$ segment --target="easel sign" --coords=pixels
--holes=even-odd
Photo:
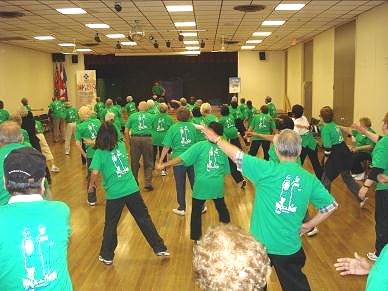
[[[229,77],[229,93],[240,93],[240,89],[241,81],[239,77]]]

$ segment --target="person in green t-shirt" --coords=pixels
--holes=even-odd
[[[105,108],[105,104],[101,101],[100,97],[96,97],[96,102],[94,106],[94,112],[96,113],[97,117],[100,121],[104,121],[104,116],[103,116]]]
[[[213,142],[233,160],[242,171],[243,175],[250,179],[255,186],[256,190],[252,212],[250,227],[251,234],[266,247],[268,254],[277,274],[283,290],[311,290],[307,278],[302,271],[305,261],[305,256],[300,237],[329,217],[338,206],[334,198],[316,177],[301,167],[296,161],[301,151],[301,138],[297,133],[289,129],[284,130],[274,138],[275,150],[280,162],[265,161],[244,153],[238,148],[224,140],[210,129],[205,126],[204,133],[208,139]],[[315,206],[319,211],[309,221],[302,223],[309,203]]]
[[[253,118],[257,112],[256,108],[253,105],[251,100],[248,100],[246,103],[247,107],[246,112],[246,123],[248,126],[249,128],[249,123],[250,125],[253,119]]]
[[[272,98],[270,96],[266,96],[265,101],[266,106],[267,104],[268,109],[268,113],[271,117],[273,119],[277,118],[277,111],[275,106],[272,101]]]
[[[373,291],[388,290],[388,277],[386,271],[388,268],[388,244],[383,249],[380,256],[374,264],[369,261],[365,258],[361,257],[355,252],[354,258],[338,258],[336,263],[334,265],[337,271],[339,271],[341,276],[352,275],[368,275],[366,285],[365,291]]]
[[[204,205],[207,200],[212,199],[217,210],[220,222],[225,223],[230,223],[230,215],[224,200],[224,176],[230,173],[229,165],[227,157],[215,144],[205,140],[194,144],[178,156],[167,162],[158,165],[159,169],[183,163],[184,166],[194,166],[195,176],[192,197],[192,208],[190,226],[190,239],[195,241],[199,240],[202,234],[202,222],[201,217]],[[221,136],[223,135],[223,125],[215,121],[209,123],[209,128],[213,129],[215,133]],[[211,184],[211,189],[208,188]]]
[[[162,151],[163,147],[163,140],[166,134],[168,129],[174,124],[174,121],[167,111],[168,107],[166,103],[161,103],[159,107],[159,113],[156,114],[154,120],[153,118],[153,122],[152,129],[153,127],[152,135],[153,153],[154,163],[155,163],[157,155],[161,156]],[[164,176],[168,175],[166,169],[161,169],[161,175]],[[163,162],[167,162],[167,154],[163,161]]]
[[[114,113],[115,119],[114,123],[118,125],[120,129],[124,122],[122,119],[122,117],[121,106],[119,110],[119,107],[113,104],[113,100],[109,98],[108,98],[105,103],[105,107],[101,114],[102,119],[100,120],[103,121],[104,121],[107,113],[110,112]]]
[[[237,129],[244,141],[245,145],[249,145],[249,143],[245,136],[246,129],[244,124],[244,120],[242,120],[238,109],[238,104],[237,97],[235,96],[233,96],[230,103],[229,108],[230,113],[232,117],[233,117],[235,121],[235,125]]]
[[[45,156],[47,165],[51,172],[59,172],[60,170],[58,166],[56,166],[55,162],[54,157],[45,137],[42,123],[38,120],[35,120],[36,136],[38,137],[41,150],[42,154]],[[48,178],[47,176],[47,180],[49,180]]]
[[[159,159],[160,165],[170,149],[172,149],[171,158],[175,158],[184,152],[195,143],[196,130],[193,123],[189,122],[190,112],[184,105],[178,108],[176,114],[177,122],[169,128],[163,140],[163,149]],[[186,188],[186,174],[188,178],[192,189],[193,188],[194,182],[194,168],[191,166],[186,166],[182,164],[173,166],[173,171],[176,189],[178,207],[172,210],[175,214],[184,216],[186,209],[186,202],[185,198]]]
[[[9,113],[8,111],[4,109],[4,103],[1,99],[0,101],[0,123],[1,123],[8,120],[9,118]]]
[[[358,193],[360,197],[365,200],[368,190],[376,182],[375,203],[375,229],[376,233],[375,248],[375,252],[371,252],[367,254],[368,258],[372,260],[376,260],[384,246],[388,243],[388,183],[384,183],[378,180],[379,174],[388,175],[388,111],[383,120],[382,132],[384,136],[379,136],[371,132],[359,125],[354,125],[354,128],[358,131],[363,134],[376,143],[376,144],[372,152],[372,168]]]
[[[76,108],[72,106],[70,102],[66,102],[65,117],[65,121],[66,125],[65,130],[65,155],[69,155],[70,153],[70,146],[72,137],[75,131],[76,125],[78,118],[78,113]]]
[[[353,178],[350,173],[350,171],[352,160],[352,154],[348,147],[345,143],[340,128],[333,120],[334,113],[332,107],[326,106],[320,110],[320,115],[325,125],[321,128],[321,138],[324,151],[324,156],[323,172],[321,180],[325,187],[330,191],[332,181],[340,174],[345,184],[349,190],[359,202],[361,208],[365,206],[366,199],[362,199],[358,194],[360,187],[358,183]]]
[[[191,111],[192,115],[191,119],[190,117],[190,122],[191,122],[195,125],[202,125],[202,124],[204,121],[204,119],[200,111],[200,107],[195,106]],[[196,133],[195,142],[205,140],[205,138],[202,132],[199,128],[196,128]]]
[[[89,169],[95,151],[94,146],[96,137],[101,123],[100,120],[95,117],[94,112],[89,106],[83,106],[78,110],[78,115],[81,121],[76,125],[75,136],[76,145],[79,150],[81,154],[86,160],[86,165],[88,170],[87,175],[87,180],[89,184],[91,171]],[[89,206],[95,206],[97,199],[96,193],[95,189],[91,192],[87,192],[87,202]],[[82,145],[86,146],[85,147],[86,151],[84,149]]]
[[[124,134],[130,146],[131,168],[137,183],[138,181],[138,174],[140,166],[140,158],[143,157],[144,175],[144,182],[145,184],[144,189],[147,191],[153,191],[152,178],[152,173],[154,166],[153,158],[152,137],[151,138],[154,115],[147,112],[148,109],[147,102],[141,101],[138,107],[139,111],[130,115],[125,126]]]
[[[151,92],[152,90],[152,95],[156,95],[158,98],[161,97],[165,96],[166,91],[165,91],[164,87],[160,84],[160,81],[155,81],[153,86],[152,87]]]
[[[251,124],[249,124],[248,132],[254,132],[260,134],[265,134],[269,135],[272,134],[276,126],[273,120],[268,114],[268,107],[264,104],[260,109],[260,113],[255,115],[252,120]],[[263,151],[264,159],[269,161],[269,156],[268,152],[270,147],[270,142],[257,136],[253,135],[251,145],[248,153],[253,156],[256,156],[261,145]]]
[[[131,96],[127,96],[126,99],[127,102],[125,106],[125,110],[127,113],[128,117],[133,113],[137,111],[135,102],[133,102],[133,97]]]
[[[11,151],[4,160],[4,183],[7,190],[11,195],[8,204],[0,207],[0,226],[1,230],[0,239],[0,290],[58,290],[69,291],[73,290],[67,262],[67,252],[70,234],[70,209],[65,203],[58,201],[49,201],[43,199],[46,162],[44,156],[33,147],[22,147]]]
[[[206,102],[200,106],[200,111],[204,119],[204,123],[206,126],[210,124],[211,122],[216,121],[217,123],[218,119],[212,112],[212,108],[210,104]]]
[[[64,133],[65,127],[65,120],[66,110],[65,101],[66,101],[65,97],[61,97],[60,99],[56,99],[52,101],[49,105],[49,110],[51,113],[52,120],[53,122],[53,126],[54,142],[58,142],[62,140],[64,140],[65,132]]]
[[[133,217],[145,238],[157,256],[168,256],[170,255],[162,239],[159,235],[149,214],[146,206],[140,194],[138,185],[129,166],[127,153],[124,142],[119,142],[116,127],[112,122],[104,122],[99,129],[96,139],[94,156],[89,168],[92,172],[89,184],[88,183],[89,192],[95,192],[97,177],[100,172],[102,179],[102,184],[105,191],[106,202],[105,213],[105,220],[102,243],[99,254],[99,260],[107,265],[111,265],[115,254],[115,250],[117,246],[117,228],[122,212],[124,206],[126,206]]]

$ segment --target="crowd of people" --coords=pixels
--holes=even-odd
[[[97,176],[101,175],[105,194],[105,222],[98,260],[112,266],[117,245],[117,229],[124,205],[128,208],[149,245],[157,256],[169,257],[170,253],[157,231],[141,195],[141,191],[153,191],[153,171],[158,170],[161,176],[166,176],[170,166],[175,182],[177,207],[171,211],[179,216],[186,216],[186,176],[191,186],[190,238],[194,243],[193,269],[203,289],[222,288],[227,281],[231,290],[264,290],[270,265],[274,267],[283,290],[310,290],[308,278],[302,271],[306,258],[302,245],[301,236],[318,234],[317,226],[331,215],[339,205],[330,192],[333,180],[340,174],[348,190],[357,200],[361,208],[365,207],[371,186],[376,183],[376,205],[375,209],[376,231],[375,250],[367,254],[370,262],[356,254],[354,258],[340,258],[334,267],[342,274],[369,274],[367,286],[388,286],[387,277],[380,274],[387,263],[388,217],[388,112],[383,121],[382,136],[375,134],[369,118],[364,117],[350,127],[343,127],[335,124],[333,108],[326,106],[320,110],[319,142],[313,132],[302,105],[295,104],[288,114],[279,115],[271,97],[267,96],[258,110],[251,101],[233,96],[229,104],[222,105],[218,114],[210,103],[197,98],[183,98],[166,103],[164,99],[165,89],[158,83],[154,84],[152,97],[136,104],[132,96],[126,97],[126,105],[120,99],[106,99],[104,103],[97,97],[94,103],[76,108],[63,97],[54,99],[49,106],[54,143],[64,142],[64,155],[70,155],[72,138],[87,167],[87,190],[84,197],[90,208],[97,204],[96,186]],[[72,290],[66,263],[66,249],[69,232],[69,209],[64,203],[49,201],[51,174],[59,171],[46,139],[43,125],[35,119],[27,99],[23,97],[21,109],[14,115],[10,115],[0,100],[0,175],[6,180],[0,191],[0,222],[4,229],[11,229],[12,225],[4,222],[19,208],[31,208],[35,202],[46,206],[47,211],[38,215],[53,215],[45,225],[41,224],[38,216],[21,229],[18,221],[11,222],[17,227],[11,232],[20,232],[20,242],[13,242],[9,236],[0,236],[0,244],[22,246],[22,255],[13,260],[4,251],[0,251],[2,270],[16,269],[14,278],[9,278],[0,270],[0,286],[15,290],[20,284],[31,289],[44,285],[61,286],[60,290]],[[256,187],[249,234],[238,228],[230,225],[230,213],[224,199],[224,179],[229,173],[243,191],[249,181]],[[221,225],[202,235],[202,215],[207,211],[206,200],[213,200]],[[222,270],[244,274],[242,281],[216,278],[217,268]],[[49,255],[57,256],[56,265],[46,269],[42,274],[36,271],[38,264],[45,264]],[[302,168],[306,157],[310,160],[314,173]],[[227,247],[236,258],[224,257],[220,249]],[[38,262],[33,251],[37,242],[42,260]],[[310,203],[318,210],[314,216],[309,216],[308,207]],[[63,213],[61,220],[54,219],[55,211]],[[354,139],[354,145],[350,147],[345,143],[347,139]],[[138,179],[141,166],[144,172],[144,179]],[[129,146],[130,162],[128,156],[125,143]],[[236,244],[244,244],[244,248],[237,249]],[[15,157],[27,162],[17,163]],[[54,247],[49,242],[60,243]],[[263,152],[258,158],[260,146]],[[171,115],[173,110],[176,121]]]

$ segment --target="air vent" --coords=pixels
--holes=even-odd
[[[254,5],[239,5],[234,7],[233,9],[238,11],[245,12],[255,12],[260,11],[265,9],[265,6],[263,5],[256,5],[252,4]]]
[[[26,15],[22,12],[16,11],[0,11],[0,18],[5,18],[9,19],[12,18],[16,18],[25,16]]]
[[[0,41],[11,41],[24,40],[28,40],[27,38],[16,36],[11,37],[13,36],[9,37],[0,37]]]
[[[233,45],[239,43],[239,41],[233,40],[225,40],[224,43],[228,45]]]

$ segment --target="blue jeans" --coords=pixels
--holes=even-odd
[[[186,208],[185,194],[186,190],[186,174],[188,178],[192,189],[194,184],[194,170],[193,166],[186,167],[183,165],[178,165],[173,167],[173,172],[175,180],[177,196],[178,208],[180,210],[185,210]]]

